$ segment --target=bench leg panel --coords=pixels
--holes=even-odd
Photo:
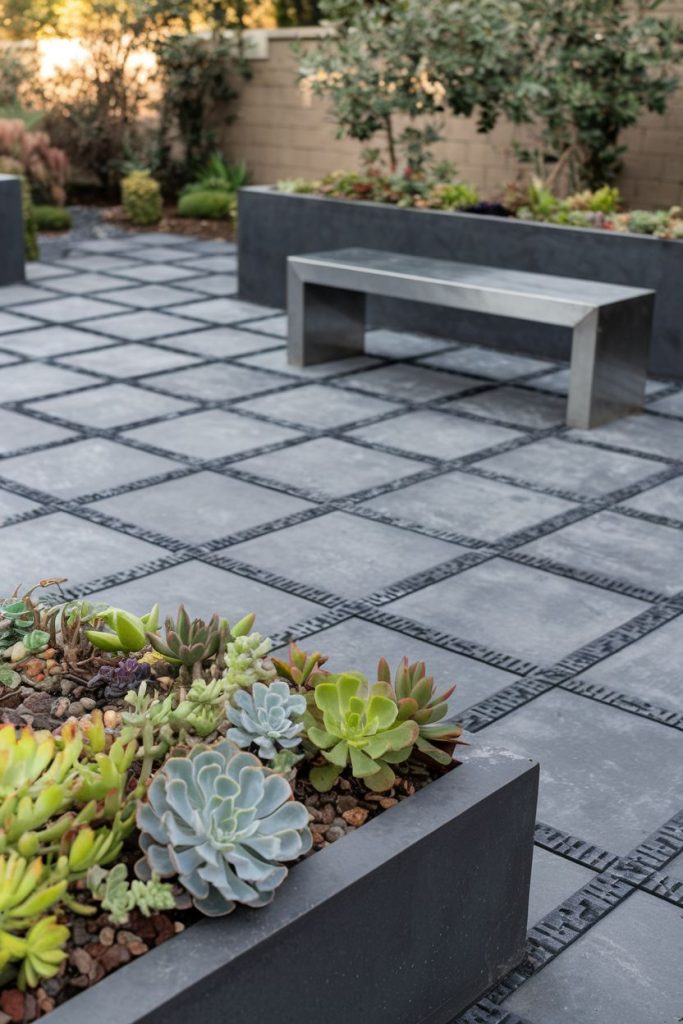
[[[592,313],[573,329],[569,395],[567,411],[567,425],[579,429],[590,429],[640,410],[644,400],[654,300],[650,295],[629,301],[613,304]]]
[[[359,355],[364,352],[366,296],[362,293],[322,286],[301,281],[295,271],[290,268],[288,276],[288,362],[292,365],[301,367]]]

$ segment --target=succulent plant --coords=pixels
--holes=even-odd
[[[69,935],[68,928],[57,924],[55,917],[44,915],[63,897],[67,884],[67,868],[65,858],[59,858],[55,864],[48,868],[40,857],[29,861],[13,852],[0,857],[0,971],[10,964],[20,963],[19,984],[21,988],[37,985],[41,979],[55,976],[65,956],[63,947]]]
[[[34,619],[33,610],[25,599],[12,599],[0,604],[0,651],[6,650],[13,646],[17,641],[21,641],[34,627]]]
[[[111,607],[97,614],[97,621],[109,627],[109,631],[95,630],[86,630],[85,635],[91,644],[100,650],[111,653],[128,653],[141,651],[147,644],[146,631],[155,632],[158,626],[159,605],[155,604],[148,614],[139,617],[125,610]]]
[[[136,752],[136,743],[125,744],[118,738],[106,752],[101,748],[107,740],[99,716],[88,727],[67,723],[58,738],[47,732],[35,732],[26,726],[18,739],[12,725],[0,726],[0,853],[15,852],[26,858],[42,854],[50,856],[55,852],[65,856],[70,880],[79,878],[95,863],[107,864],[117,857],[127,836],[133,830],[135,794],[128,790],[129,769]]]
[[[233,727],[228,730],[227,735],[237,746],[244,748],[253,745],[257,747],[258,756],[263,760],[270,761],[275,758],[279,748],[290,749],[300,746],[303,727],[302,717],[306,709],[306,700],[303,696],[291,693],[288,683],[279,679],[267,685],[259,681],[253,685],[251,693],[243,689],[238,690],[232,698],[235,706],[228,706],[227,716]]]
[[[129,882],[126,864],[119,863],[107,871],[98,866],[91,869],[86,876],[87,884],[93,896],[100,901],[102,908],[107,911],[111,920],[118,925],[127,923],[130,912],[137,907],[146,918],[159,911],[175,909],[176,903],[171,884],[161,882],[155,874],[147,883],[136,879]]]
[[[226,713],[226,687],[223,679],[218,679],[208,682],[202,678],[194,680],[185,698],[172,713],[171,721],[185,729],[191,731],[204,738],[212,734],[225,719]]]
[[[276,669],[268,657],[272,644],[270,639],[262,637],[260,633],[255,632],[245,636],[239,636],[227,645],[226,656],[227,671],[224,677],[228,696],[234,694],[238,689],[251,687],[257,682],[268,682],[276,678]]]
[[[147,639],[155,651],[171,664],[180,666],[196,675],[201,675],[202,664],[219,654],[220,647],[225,645],[229,629],[228,621],[215,615],[207,622],[199,618],[191,620],[185,608],[181,604],[175,622],[171,616],[165,619],[165,640],[156,634],[154,630],[148,630]]]
[[[451,764],[453,751],[462,733],[462,727],[454,723],[442,721],[448,713],[448,701],[455,689],[454,685],[440,694],[435,694],[435,684],[432,676],[427,676],[424,662],[409,663],[405,656],[400,663],[393,681],[393,692],[399,708],[398,721],[411,720],[419,724],[419,733],[415,746],[422,754],[443,765]],[[392,684],[391,668],[383,657],[378,664],[377,679],[388,685]]]
[[[320,681],[330,674],[321,668],[328,659],[319,652],[308,653],[299,648],[293,641],[288,648],[288,662],[274,657],[271,660],[279,677],[286,680],[300,690],[311,689]]]
[[[186,758],[170,757],[152,779],[145,801],[138,804],[137,819],[144,858],[136,866],[136,872],[143,881],[155,873],[162,878],[177,876],[182,886],[189,892],[197,909],[215,917],[230,912],[238,902],[254,907],[266,905],[288,873],[281,861],[291,861],[309,850],[312,842],[308,824],[308,813],[304,805],[293,800],[291,788],[283,777],[266,769],[254,755],[239,750],[227,739],[212,748],[196,746]]]
[[[317,685],[312,695],[314,706],[322,715],[322,723],[317,723],[314,711],[307,714],[306,731],[309,741],[321,750],[329,764],[311,769],[310,777],[315,789],[328,791],[349,762],[353,776],[363,779],[368,788],[378,791],[389,789],[396,782],[392,765],[407,760],[419,735],[419,725],[411,720],[398,721],[399,708],[387,683],[379,682],[370,687],[367,680],[359,674],[349,673],[330,677]]]
[[[94,690],[103,688],[103,696],[107,699],[115,699],[137,689],[143,681],[149,678],[150,668],[148,664],[139,662],[134,658],[127,658],[116,664],[104,664],[100,666],[99,670],[86,685],[89,689]]]

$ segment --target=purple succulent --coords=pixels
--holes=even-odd
[[[150,676],[150,666],[145,663],[140,663],[131,657],[123,660],[115,665],[102,665],[97,673],[87,684],[88,689],[95,689],[104,686],[103,694],[105,698],[112,699],[121,697],[131,690],[137,690],[141,682]]]

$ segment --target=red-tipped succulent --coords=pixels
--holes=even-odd
[[[411,720],[419,724],[419,734],[415,746],[422,754],[443,765],[451,764],[454,747],[463,741],[459,739],[462,733],[462,727],[456,723],[443,721],[448,713],[448,701],[455,689],[454,685],[443,693],[437,694],[433,677],[427,676],[424,662],[410,663],[405,656],[400,663],[393,679],[390,667],[385,658],[380,659],[377,671],[377,680],[390,685],[399,708],[399,721]]]

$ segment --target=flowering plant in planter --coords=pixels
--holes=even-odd
[[[0,882],[0,977],[11,999],[21,999],[24,1019],[31,1019],[178,930],[198,914],[227,915],[240,903],[257,908],[269,903],[287,875],[287,865],[336,840],[450,768],[461,728],[445,721],[449,692],[438,693],[423,664],[403,661],[394,675],[383,658],[372,682],[357,672],[329,673],[320,652],[308,654],[292,644],[287,660],[270,657],[270,641],[254,631],[252,613],[231,626],[225,618],[192,619],[183,607],[160,627],[157,605],[141,617],[122,609],[75,602],[52,605],[35,597],[35,588],[0,601]]]

